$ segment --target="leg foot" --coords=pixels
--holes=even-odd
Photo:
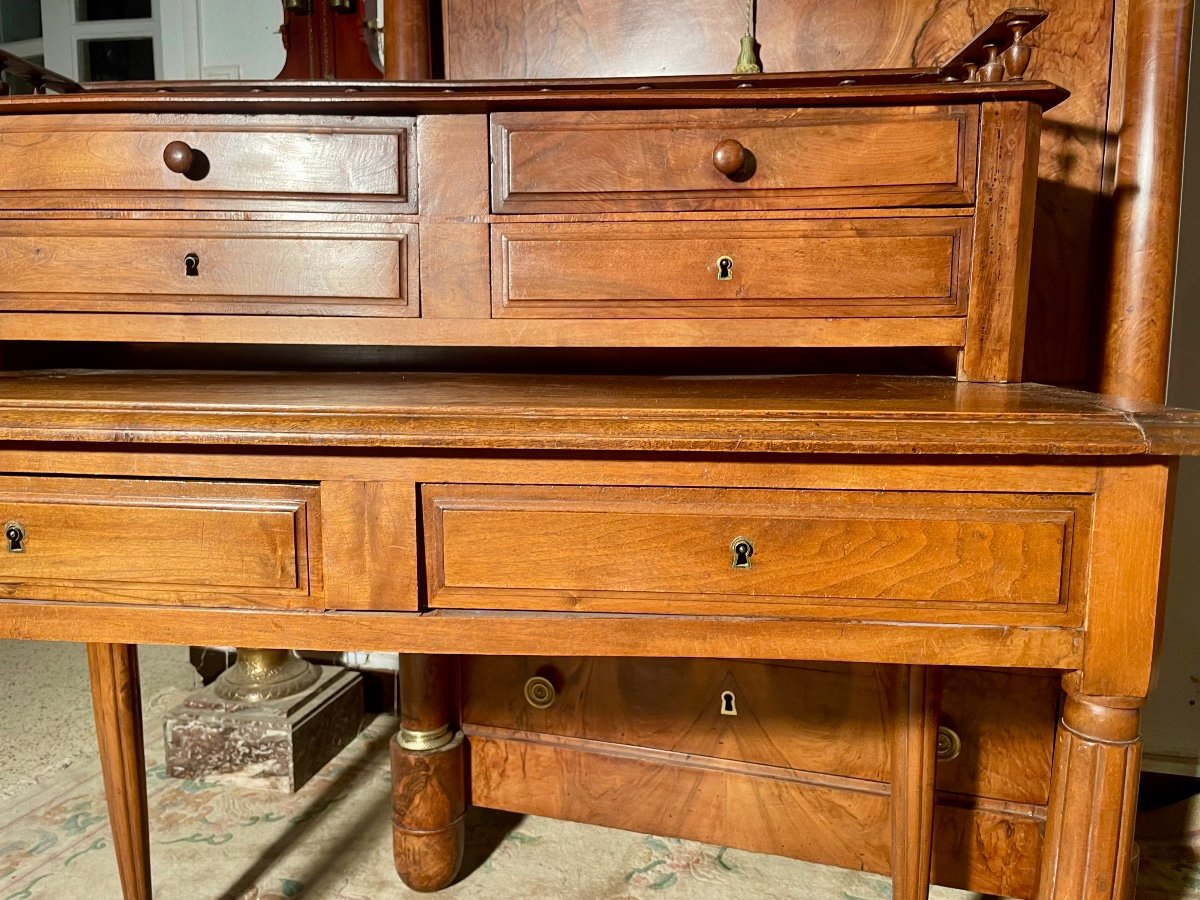
[[[443,656],[403,655],[400,666],[401,730],[391,745],[393,796],[393,845],[396,870],[408,888],[424,892],[438,891],[453,882],[461,865],[465,841],[466,784],[463,734],[453,729],[452,691],[455,659]]]
[[[1141,752],[1139,699],[1088,697],[1073,693],[1067,697],[1057,736],[1049,810],[1039,880],[1040,900],[1126,900],[1134,895],[1136,849],[1133,840]]]
[[[149,837],[140,691],[136,646],[120,644],[87,644],[87,651],[95,720],[108,809],[124,900],[151,900]]]

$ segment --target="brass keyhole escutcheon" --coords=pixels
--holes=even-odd
[[[198,254],[194,253],[189,253],[184,257],[185,271],[185,275],[189,277],[199,277],[199,272],[200,258]]]
[[[717,261],[717,280],[722,281],[728,281],[733,279],[733,259],[728,256],[720,256]]]
[[[736,705],[736,697],[732,691],[726,691],[721,694],[721,702],[720,713],[724,716],[738,716]]]
[[[954,760],[960,755],[962,748],[961,740],[958,734],[952,729],[946,726],[939,726],[937,733],[937,759],[944,762]]]
[[[752,543],[747,539],[743,537],[737,537],[731,544],[731,552],[733,557],[732,568],[747,569],[751,568],[751,558],[754,553],[754,548]]]
[[[537,709],[547,709],[553,705],[556,699],[557,693],[555,686],[548,678],[540,675],[535,675],[526,682],[524,689],[524,697],[530,705]]]
[[[10,522],[5,525],[4,531],[4,535],[8,545],[8,551],[14,553],[20,553],[25,552],[24,543],[26,536],[25,528],[18,522]]]

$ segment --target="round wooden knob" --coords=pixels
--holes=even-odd
[[[544,676],[533,676],[526,683],[524,689],[525,698],[530,705],[538,709],[546,709],[552,706],[556,699],[557,692],[552,682]]]
[[[172,172],[185,175],[192,169],[195,161],[195,155],[193,149],[186,143],[182,141],[172,141],[164,147],[163,157],[166,167]]]
[[[719,142],[713,150],[713,165],[719,172],[728,177],[733,177],[743,170],[747,161],[747,150],[741,143],[733,139],[726,139]]]

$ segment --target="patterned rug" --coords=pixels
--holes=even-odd
[[[421,896],[405,890],[393,873],[390,850],[388,744],[397,720],[380,716],[344,752],[299,792],[290,796],[166,778],[161,762],[161,738],[151,740],[148,757],[155,900],[372,900]],[[464,875],[442,898],[625,900],[756,900],[885,900],[892,895],[886,879],[769,856],[591,826],[473,809]],[[81,762],[0,813],[0,900],[106,900],[120,897],[98,767]],[[1151,813],[1142,820],[1143,868],[1139,897],[1166,900],[1200,899],[1200,815],[1182,805]],[[938,888],[935,898],[960,900],[976,896]]]

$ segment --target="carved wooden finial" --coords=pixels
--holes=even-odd
[[[1028,8],[1012,8],[1003,12],[991,23],[977,34],[966,47],[938,69],[938,73],[966,82],[985,82],[992,83],[1023,79],[1032,59],[1032,47],[1026,43],[1027,36],[1049,16],[1044,10]]]

